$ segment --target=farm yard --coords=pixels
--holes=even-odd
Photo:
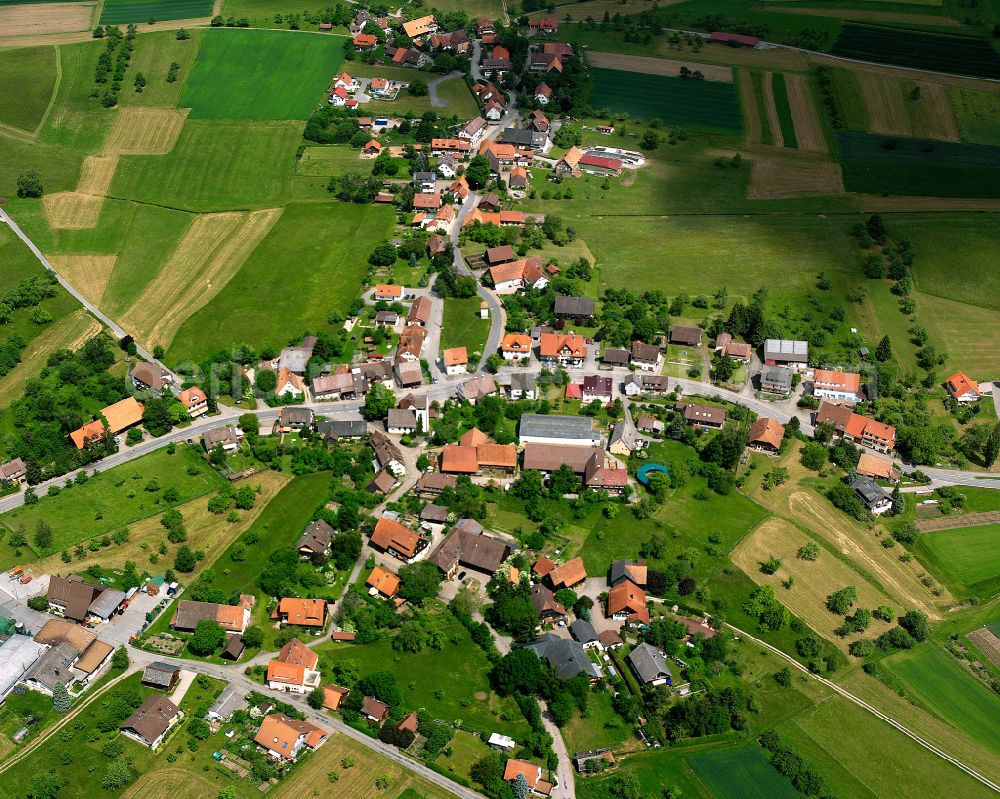
[[[704,80],[686,79],[600,68],[592,70],[594,82],[590,103],[596,108],[606,108],[616,112],[626,112],[637,118],[647,120],[659,119],[669,124],[713,132],[740,133],[742,125],[738,96],[735,87],[730,83]]]
[[[1000,78],[1000,55],[985,39],[942,32],[932,32],[846,23],[830,52],[835,55],[867,61],[984,78]]]

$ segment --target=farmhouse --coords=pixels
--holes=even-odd
[[[539,339],[539,357],[543,363],[554,364],[564,367],[578,367],[582,366],[587,356],[587,345],[584,337],[573,334],[542,333]]]
[[[126,398],[101,409],[100,413],[106,424],[107,433],[112,436],[116,436],[141,423],[144,406],[133,397]],[[83,449],[89,441],[102,438],[105,434],[105,426],[99,419],[88,423],[70,433],[70,437],[77,449]]]
[[[539,18],[528,21],[528,27],[530,31],[545,34],[551,34],[557,32],[559,28],[559,23],[555,19],[547,18]]]
[[[600,435],[594,430],[592,420],[588,417],[568,416],[549,414],[522,414],[519,424],[519,439],[524,444],[547,444],[592,447],[600,442]]]
[[[753,348],[751,344],[734,341],[730,334],[725,332],[718,335],[715,342],[715,351],[722,356],[746,363],[750,362],[753,352]]]
[[[392,519],[383,516],[378,519],[370,539],[370,543],[373,548],[391,555],[400,560],[408,561],[412,559],[427,546],[428,541],[412,530]]]
[[[850,484],[855,495],[868,511],[876,515],[884,514],[892,509],[892,499],[890,494],[869,477],[860,475]]]
[[[543,150],[547,142],[547,136],[543,133],[527,129],[507,128],[501,132],[500,140],[504,143],[510,144],[516,147],[525,148],[536,151]]]
[[[454,488],[457,483],[457,476],[435,473],[425,473],[420,476],[417,485],[417,492],[420,497],[425,498],[435,498],[441,495],[446,488]]]
[[[470,404],[475,405],[479,399],[487,396],[491,396],[500,393],[493,375],[487,374],[482,374],[463,383],[458,388],[458,396]]]
[[[484,473],[496,476],[512,476],[516,470],[517,456],[516,446],[512,444],[500,445],[474,428],[462,436],[458,445],[445,445],[441,455],[440,468],[443,473],[456,474],[469,474]]]
[[[554,590],[559,590],[565,588],[573,588],[586,580],[587,576],[585,568],[581,557],[577,557],[557,567],[548,573],[548,578]]]
[[[579,297],[556,295],[554,302],[554,312],[556,316],[584,321],[593,318],[596,312],[596,303],[594,299],[589,297]]]
[[[194,631],[199,621],[208,620],[217,622],[227,633],[236,634],[242,634],[249,623],[251,612],[246,607],[214,603],[184,600],[179,600],[175,613],[170,625],[173,629],[183,631]]]
[[[949,394],[959,403],[969,403],[979,401],[981,394],[980,385],[966,376],[963,372],[959,371],[947,379],[944,385]]]
[[[900,472],[890,460],[876,456],[867,452],[862,452],[857,465],[856,470],[859,475],[896,482],[900,479]]]
[[[266,716],[262,721],[254,740],[261,749],[274,759],[293,763],[304,748],[315,749],[325,740],[328,732],[308,722],[293,719],[281,713],[274,713]]]
[[[358,33],[353,37],[352,42],[356,49],[363,51],[371,50],[376,46],[378,41],[376,35],[362,33]]]
[[[527,443],[524,448],[523,457],[523,468],[536,470],[546,473],[554,472],[564,465],[568,466],[574,473],[581,476],[585,487],[615,495],[623,494],[628,481],[628,471],[614,461],[606,462],[602,450],[596,446],[585,447],[550,444]]]
[[[752,449],[770,454],[775,454],[779,451],[785,431],[784,426],[775,420],[760,416],[750,427],[748,437],[748,447]]]
[[[129,374],[136,389],[149,391],[155,394],[160,394],[165,387],[173,384],[173,375],[163,367],[155,363],[139,362],[132,369]]]
[[[393,408],[389,409],[386,421],[386,428],[388,432],[392,434],[403,435],[411,434],[417,430],[418,425],[416,415],[412,409]]]
[[[828,421],[833,427],[835,433],[855,443],[859,443],[881,452],[889,452],[894,448],[896,436],[896,428],[853,412],[848,407],[822,401],[815,418],[817,425]]]
[[[700,328],[676,325],[671,328],[670,335],[670,343],[686,346],[700,346],[701,336]]]
[[[438,25],[433,15],[428,15],[403,23],[402,27],[407,37],[411,39],[427,34],[434,33],[438,30]]]
[[[555,599],[553,592],[545,586],[539,583],[532,588],[530,599],[542,623],[556,623],[565,619],[566,615],[565,607]]]
[[[852,403],[862,402],[864,398],[861,392],[860,383],[861,379],[859,374],[853,373],[847,373],[822,369],[815,369],[813,392],[815,396],[828,399]]]
[[[672,675],[664,657],[660,652],[647,643],[643,642],[635,647],[629,654],[627,660],[632,670],[642,685],[672,685]]]
[[[154,695],[147,698],[120,726],[120,731],[142,745],[155,750],[163,740],[169,730],[183,715],[175,704],[162,695]]]
[[[804,370],[808,368],[808,342],[799,340],[767,339],[764,345],[764,361],[766,365],[780,365],[789,367],[795,370]]]
[[[556,163],[554,167],[554,174],[565,177],[581,175],[578,164],[584,153],[577,146],[572,146]]]
[[[418,362],[420,357],[420,353],[427,336],[427,331],[423,328],[417,325],[409,325],[403,329],[398,342],[396,354],[397,364],[402,360],[406,360]]]
[[[268,662],[267,677],[267,684],[272,690],[295,693],[307,693],[320,685],[321,674],[316,668],[319,656],[295,637],[282,647],[277,658]]]
[[[448,579],[454,579],[460,567],[469,568],[491,575],[495,572],[511,553],[513,547],[502,540],[486,535],[483,526],[471,519],[460,519],[430,556],[430,561],[436,565]]]
[[[634,341],[632,345],[631,354],[631,363],[638,369],[646,371],[658,371],[662,363],[662,354],[659,347],[653,344],[648,344],[638,341]]]
[[[629,579],[624,579],[608,591],[607,608],[607,617],[630,622],[649,623],[649,617],[644,590],[635,584]]]

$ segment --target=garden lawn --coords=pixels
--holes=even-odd
[[[597,748],[609,748],[616,752],[639,745],[633,726],[614,711],[612,707],[612,694],[610,690],[604,691],[592,691],[588,698],[588,713],[586,717],[576,713],[572,719],[561,731],[568,748],[571,752],[591,750]]]
[[[734,84],[597,68],[592,68],[593,84],[590,101],[594,108],[627,113],[634,117],[646,120],[659,119],[667,123],[693,129],[727,133],[738,133],[743,127],[737,90]]]
[[[33,132],[41,122],[50,101],[55,83],[58,54],[53,46],[0,50],[0,85],[8,88],[0,94],[0,122],[28,132]]]
[[[37,552],[42,557],[117,529],[208,493],[222,486],[225,481],[191,448],[181,445],[172,456],[161,449],[128,463],[94,475],[84,484],[65,488],[56,496],[43,496],[38,503],[17,508],[0,516],[0,522],[9,530],[16,530],[23,524],[28,539],[32,542],[37,523],[44,520],[53,530],[53,544]],[[178,499],[170,504],[162,499],[164,491],[171,488],[177,491]],[[147,490],[154,482],[158,489]],[[196,472],[188,475],[188,469]]]
[[[480,297],[476,295],[470,298],[444,298],[443,320],[441,334],[441,348],[466,347],[470,362],[474,362],[476,353],[482,355],[490,328],[490,320],[480,318]]]
[[[212,16],[213,0],[105,0],[100,20],[101,24],[123,25],[129,23],[147,23],[150,19],[158,21]]]
[[[918,551],[930,561],[936,573],[952,586],[953,593],[957,595],[971,594],[983,597],[992,596],[1000,591],[1000,525],[994,524],[934,531],[920,535],[918,541]]]
[[[238,210],[279,206],[291,201],[291,184],[295,169],[294,154],[301,137],[301,125],[293,122],[256,122],[192,121],[188,119],[173,150],[166,155],[124,156],[120,158],[110,190],[112,196],[176,209],[200,212]]]
[[[424,708],[436,718],[450,723],[458,719],[469,729],[487,733],[496,731],[522,741],[530,730],[512,697],[502,699],[491,693],[488,676],[491,666],[484,651],[474,644],[468,631],[444,610],[438,617],[430,616],[429,623],[442,631],[445,641],[441,650],[426,648],[417,653],[399,652],[392,648],[391,638],[387,637],[371,644],[361,645],[326,642],[314,648],[320,655],[320,668],[324,673],[324,682],[330,679],[329,670],[336,662],[352,660],[359,664],[362,677],[377,671],[384,670],[394,674],[406,711]]]
[[[687,758],[688,764],[717,799],[793,799],[800,796],[787,780],[773,768],[759,746],[752,745],[739,748],[723,749]]]
[[[190,357],[197,361],[221,349],[246,342],[256,348],[285,346],[290,337],[306,331],[322,329],[331,311],[345,312],[360,292],[368,267],[367,259],[374,246],[389,235],[395,219],[392,207],[334,203],[295,203],[286,207],[279,220],[225,287],[209,303],[184,322],[174,338],[167,356],[172,361]]]
[[[904,684],[908,694],[933,713],[964,732],[972,739],[1000,756],[1000,729],[996,722],[1000,712],[1000,698],[968,673],[962,665],[936,642],[926,642],[912,650],[895,653],[881,661],[883,665]]]
[[[662,797],[665,788],[678,787],[684,799],[713,799],[687,763],[686,758],[693,751],[702,751],[706,746],[677,748],[667,747],[654,750],[643,751],[623,759],[619,766],[603,774],[590,777],[577,776],[575,782],[577,799],[613,799],[621,794],[615,790],[617,776],[627,773],[635,775],[640,783],[643,797]]]
[[[215,29],[203,32],[201,48],[182,97],[181,107],[191,107],[191,119],[306,119],[328,87],[331,75],[336,74],[343,56],[343,38],[290,32],[246,29]]]

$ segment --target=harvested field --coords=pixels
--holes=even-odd
[[[1000,639],[991,631],[987,628],[983,627],[967,635],[967,637],[982,653],[994,666],[1000,668]]]
[[[103,296],[117,260],[116,255],[53,255],[50,259],[59,272],[96,307],[101,305]]]
[[[0,5],[0,30],[7,37],[32,36],[57,33],[70,33],[90,30],[90,21],[96,3],[88,2],[78,2],[54,3],[43,2],[30,4]]]
[[[948,353],[955,363],[961,364],[963,369],[971,374],[992,374],[996,371],[997,359],[995,343],[1000,339],[1000,318],[995,310],[917,292],[916,296],[922,319],[933,339],[949,342]],[[972,336],[964,335],[962,330],[977,329],[978,335]]]
[[[761,144],[762,139],[762,125],[757,102],[757,98],[754,87],[753,72],[742,68],[738,74],[738,82],[744,114],[744,121],[746,126],[745,143],[749,145]]]
[[[790,73],[785,75],[785,82],[798,148],[807,151],[827,152],[827,145],[824,139],[820,122],[806,75]]]
[[[916,522],[917,529],[922,532],[928,532],[940,530],[1000,523],[1000,511],[990,511],[986,512],[956,515],[934,519],[922,520]]]
[[[22,395],[25,384],[28,380],[37,376],[51,354],[62,349],[76,350],[88,339],[100,331],[101,327],[100,323],[84,310],[79,310],[56,321],[30,342],[22,354],[21,361],[6,375],[0,379],[0,407],[6,407],[12,401]]]
[[[758,584],[772,586],[782,602],[796,615],[804,619],[817,633],[835,642],[843,648],[858,637],[876,637],[887,629],[887,624],[875,622],[864,635],[840,638],[833,632],[843,621],[843,617],[829,611],[825,606],[826,599],[831,592],[847,586],[855,586],[858,593],[857,607],[874,608],[883,605],[898,606],[898,601],[873,585],[845,562],[826,551],[822,551],[818,559],[811,562],[798,558],[796,554],[799,548],[812,541],[811,537],[785,519],[772,518],[760,525],[736,546],[731,559]],[[765,575],[759,567],[772,556],[782,561],[780,569],[773,575]],[[782,588],[782,582],[794,577],[794,586],[789,590]]]
[[[858,9],[830,8],[801,8],[790,3],[774,6],[762,6],[761,10],[812,16],[826,17],[830,16],[854,21],[906,25],[929,25],[951,27],[960,25],[959,21],[950,17],[938,15]]]
[[[682,65],[687,67],[692,71],[699,70],[707,81],[733,82],[733,70],[729,67],[690,61],[602,52],[589,52],[586,57],[592,66],[625,71],[679,77]]]
[[[281,215],[281,209],[266,209],[249,213],[233,212],[198,216],[168,261],[132,307],[125,312],[123,320],[143,342],[167,346],[183,322],[217,295],[236,272]]]
[[[209,780],[191,769],[179,768],[165,768],[148,772],[141,777],[122,795],[122,799],[200,799],[218,792],[216,786]]]
[[[55,229],[82,229],[96,227],[104,201],[102,197],[76,192],[62,192],[43,196],[42,204],[49,226]]]
[[[753,161],[751,180],[747,194],[749,199],[775,199],[836,194],[844,194],[844,188],[839,164],[827,161],[813,161],[766,157]]]
[[[132,107],[120,110],[111,129],[107,135],[103,149],[104,155],[164,155],[171,152],[179,136],[189,109],[178,110],[169,109]]]
[[[857,72],[856,77],[864,99],[869,121],[869,131],[873,133],[897,135],[911,135],[912,131],[901,85],[897,78],[868,72]]]
[[[914,84],[920,91],[919,100],[907,100],[913,135],[917,137],[946,141],[959,141],[958,125],[947,87],[941,84],[922,81]],[[906,89],[908,95],[912,88],[907,84]]]
[[[775,103],[773,87],[773,73],[769,72],[763,72],[763,87],[764,103],[768,125],[772,133],[774,146],[783,147],[784,143],[780,121]]]
[[[117,167],[118,157],[114,155],[107,156],[85,156],[82,166],[81,173],[76,192],[101,197],[106,196]]]

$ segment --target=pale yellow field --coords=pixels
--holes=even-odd
[[[273,471],[264,471],[241,482],[237,486],[249,485],[254,486],[260,485],[262,490],[251,511],[238,511],[241,519],[235,523],[226,522],[225,515],[212,514],[206,508],[212,493],[179,506],[188,535],[187,546],[205,551],[207,557],[200,561],[192,578],[215,559],[258,518],[267,504],[291,478]],[[102,549],[93,553],[88,552],[84,563],[88,566],[96,563],[106,568],[120,568],[129,560],[135,561],[140,569],[149,563],[149,555],[158,551],[159,544],[166,540],[166,530],[160,522],[162,513],[129,525],[130,538],[126,544]],[[60,571],[66,569],[58,553],[32,565],[32,572]]]
[[[63,276],[94,305],[99,306],[117,259],[116,255],[55,255],[50,260]]]
[[[78,193],[103,197],[106,196],[115,172],[118,162],[118,155],[106,155],[102,156],[85,156],[82,166],[81,172],[76,191]]]
[[[186,769],[169,767],[152,771],[145,774],[123,794],[122,799],[206,799],[217,792],[212,782],[196,772]]]
[[[796,137],[799,150],[821,152],[826,152],[827,149],[815,104],[805,75],[790,73],[785,75],[786,89]]]
[[[88,339],[100,331],[101,325],[96,319],[82,309],[56,321],[29,343],[22,355],[21,361],[6,375],[0,379],[0,407],[5,407],[16,398],[22,395],[24,386],[28,379],[36,377],[48,358],[52,353],[62,349],[76,350]]]
[[[189,110],[132,107],[119,110],[102,150],[105,155],[165,155],[172,150],[180,133]]]
[[[6,6],[0,6],[0,34],[6,37],[35,36],[45,34],[69,33],[89,30],[91,17],[96,3],[89,2],[73,2],[57,3],[40,3]]]
[[[281,215],[281,209],[265,209],[248,213],[234,212],[200,215],[195,220],[168,261],[134,304],[123,315],[122,319],[127,329],[137,331],[145,344],[168,346],[180,325],[192,314],[210,301],[232,277]]]
[[[738,86],[740,91],[746,127],[744,142],[748,145],[757,145],[761,143],[762,131],[762,123],[759,114],[751,70],[741,69],[738,74]]]
[[[104,197],[78,192],[63,192],[43,196],[42,204],[49,226],[55,229],[79,229],[92,228],[97,225],[104,202]]]
[[[868,72],[857,71],[855,75],[864,100],[869,120],[869,130],[874,133],[897,135],[911,135],[912,130],[901,83],[896,77]]]
[[[768,125],[771,131],[774,146],[783,148],[784,144],[783,134],[775,104],[773,81],[773,74],[770,72],[764,72],[762,82],[765,111],[767,117]]]
[[[698,69],[704,76],[705,80],[721,82],[733,82],[733,69],[729,67],[691,61],[649,57],[605,52],[588,52],[587,57],[589,64],[595,67],[667,76],[678,76],[682,66],[686,66],[693,71]]]
[[[827,161],[785,158],[779,157],[772,158],[762,157],[754,161],[747,196],[752,199],[768,199],[837,194],[844,194],[844,189],[841,171],[839,164]]]
[[[731,559],[758,584],[772,585],[779,599],[796,615],[804,619],[814,631],[845,649],[851,641],[861,637],[876,637],[891,626],[876,620],[865,634],[839,638],[834,632],[844,618],[829,611],[825,606],[827,596],[834,591],[849,586],[857,588],[858,598],[855,607],[874,609],[884,604],[899,610],[898,603],[870,583],[859,573],[830,553],[822,551],[817,561],[810,562],[796,557],[798,549],[813,539],[786,519],[772,518],[760,525],[735,548]],[[783,562],[780,568],[773,576],[762,573],[759,565],[774,556]],[[785,589],[781,583],[791,577],[795,579],[792,589]]]
[[[907,100],[907,106],[910,114],[912,134],[916,137],[947,141],[959,141],[958,125],[947,87],[942,84],[922,81],[915,83],[906,83],[906,92],[909,93],[914,84],[920,87],[920,96],[919,100]]]

